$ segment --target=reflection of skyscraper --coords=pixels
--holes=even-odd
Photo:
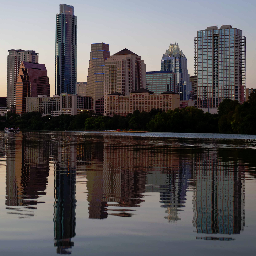
[[[103,219],[107,218],[108,215],[106,210],[107,204],[108,203],[103,201],[103,174],[102,170],[98,171],[94,170],[95,171],[87,171],[87,188],[88,192],[89,212],[89,218],[92,219]]]
[[[178,155],[174,154],[170,151],[166,151],[165,154],[166,159],[168,159],[168,170],[163,169],[163,171],[153,171],[147,174],[147,192],[160,192],[160,199],[161,207],[166,209],[165,213],[169,214],[165,218],[170,222],[174,222],[180,220],[179,214],[178,213],[185,205],[189,179],[191,178],[191,161],[188,161],[187,158],[183,159]]]
[[[180,220],[179,215],[178,217],[178,212],[181,208],[185,206],[186,198],[186,194],[188,186],[188,181],[191,177],[191,170],[190,166],[183,163],[183,165],[181,162],[178,172],[172,171],[167,174],[166,184],[162,185],[161,184],[160,198],[160,202],[163,203],[160,207],[166,208],[166,212],[168,215],[166,218],[169,222],[174,221]]]
[[[40,196],[44,195],[47,183],[47,178],[49,174],[49,141],[46,136],[38,136],[34,137],[32,133],[23,135],[21,133],[9,138],[10,142],[9,144],[10,148],[7,148],[6,186],[6,204],[11,213],[17,214],[21,217],[25,217],[34,215],[33,210],[39,202],[38,199]],[[21,206],[18,208],[12,206],[14,206]]]
[[[197,159],[195,167],[195,174],[194,174],[196,185],[194,193],[193,205],[194,209],[194,218],[193,223],[196,228],[198,233],[214,234],[218,233],[223,234],[239,234],[244,227],[244,180],[243,173],[238,165],[234,164],[234,162],[223,162],[219,161],[217,155],[214,153],[210,152],[201,156],[204,158]]]
[[[61,138],[62,141],[59,141],[57,146],[58,148],[58,160],[55,166],[55,171],[54,194],[55,198],[54,209],[54,222],[55,244],[58,254],[70,254],[70,252],[66,250],[70,248],[75,245],[71,240],[75,235],[76,218],[75,217],[76,200],[75,196],[76,190],[76,147],[75,142],[69,141],[69,139]]]

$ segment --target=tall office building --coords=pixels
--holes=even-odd
[[[115,93],[119,93],[125,96],[130,94],[132,91],[136,91],[142,88],[146,88],[146,65],[142,59],[141,61],[141,57],[127,49],[123,49],[106,60],[104,70],[105,75],[104,78],[104,96],[110,94]]]
[[[176,86],[173,92],[175,93],[179,93],[180,95],[180,100],[189,100],[192,88],[191,87],[190,77],[188,73],[187,66],[187,59],[186,57],[180,49],[178,44],[174,43],[176,44],[170,44],[169,48],[163,56],[161,62],[161,71],[167,71],[172,72],[176,74]]]
[[[55,94],[60,95],[61,93],[76,94],[77,72],[77,18],[74,14],[74,7],[64,4],[60,4],[60,13],[56,15],[56,35],[55,58]]]
[[[136,54],[125,48],[117,53],[108,58],[105,62],[104,73],[104,114],[106,114],[106,106],[109,105],[107,95],[115,93],[125,96],[129,96],[132,91],[136,91],[142,88],[146,89],[146,65],[142,59],[141,61],[141,57]]]
[[[8,50],[9,54],[7,57],[7,107],[11,109],[14,109],[16,105],[15,92],[16,94],[16,85],[17,79],[19,72],[20,65],[22,61],[36,63],[38,63],[38,55],[35,51],[18,49],[19,50],[10,49],[12,50]]]
[[[91,45],[91,49],[88,73],[86,91],[86,96],[92,97],[93,99],[93,108],[96,113],[103,114],[104,110],[104,98],[103,100],[104,94],[104,68],[106,59],[110,57],[109,46],[108,44],[102,43],[96,43]]]
[[[45,95],[49,97],[50,95],[50,86],[46,68],[44,64],[37,64],[25,62],[21,62],[19,73],[17,80],[16,87],[16,113],[18,114],[22,114],[26,112],[26,97],[38,97],[38,95]]]
[[[246,58],[246,38],[242,36],[242,30],[235,28],[229,25],[222,25],[219,30],[217,26],[209,27],[205,30],[198,31],[194,41],[195,49],[195,74],[198,80],[197,87],[197,108],[216,108],[216,110],[223,99],[227,99],[236,100],[243,104],[244,100],[245,80]]]

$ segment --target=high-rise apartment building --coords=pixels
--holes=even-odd
[[[77,72],[77,18],[74,14],[74,7],[64,4],[60,4],[60,13],[56,15],[56,34],[55,57],[55,94],[59,95],[62,93],[76,94]]]
[[[20,65],[22,61],[36,63],[38,63],[38,53],[32,50],[24,50],[20,49],[16,50],[13,49],[9,50],[9,54],[7,57],[7,107],[11,109],[15,109],[16,103],[15,95],[16,91],[16,85],[17,79],[19,72]]]
[[[50,86],[46,68],[44,64],[37,64],[26,62],[21,62],[19,73],[17,80],[16,87],[16,113],[18,114],[22,114],[26,112],[26,97],[36,97],[39,95],[45,95],[49,97],[50,95]]]
[[[102,43],[96,43],[91,45],[91,49],[89,65],[88,72],[86,90],[86,96],[91,97],[92,97],[93,101],[93,108],[96,113],[103,114],[104,110],[104,68],[106,59],[110,57],[109,46],[108,44]]]
[[[180,100],[189,100],[192,88],[191,87],[190,77],[188,73],[187,66],[187,59],[186,57],[180,49],[178,44],[174,43],[176,44],[170,44],[169,48],[163,56],[161,62],[161,71],[167,71],[172,72],[176,74],[176,85],[173,92],[175,93],[179,93],[180,95]]]
[[[224,25],[219,28],[216,26],[209,27],[205,30],[198,31],[194,41],[195,49],[195,74],[197,77],[197,108],[208,109],[213,108],[217,109],[223,99],[227,99],[236,100],[242,103],[244,102],[245,80],[246,58],[246,38],[242,36],[242,30],[235,28],[229,25]]]

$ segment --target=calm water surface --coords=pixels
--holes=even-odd
[[[151,133],[138,134],[73,132],[38,133],[8,134],[0,133],[0,255],[52,255],[61,254],[84,255],[217,255],[256,255],[256,136],[236,135]]]

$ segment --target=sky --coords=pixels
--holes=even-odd
[[[51,87],[51,95],[54,95],[55,81],[55,37],[56,15],[59,11],[59,4],[66,4],[74,6],[78,24],[78,47],[77,52],[78,58],[77,81],[82,82],[87,81],[91,44],[102,42],[109,44],[111,55],[125,48],[129,49],[142,57],[146,64],[148,72],[160,70],[162,56],[171,43],[178,43],[181,49],[188,59],[188,70],[190,75],[194,75],[194,38],[198,30],[203,30],[210,26],[231,25],[242,30],[247,39],[247,51],[246,84],[247,88],[256,88],[256,78],[255,74],[256,68],[256,0],[153,0],[101,0],[93,1],[79,0],[64,2],[53,0],[34,1],[30,0],[0,0],[1,11],[0,22],[0,96],[5,98],[7,89],[7,57],[9,49],[15,49],[34,50],[39,53],[39,63],[46,65]]]

